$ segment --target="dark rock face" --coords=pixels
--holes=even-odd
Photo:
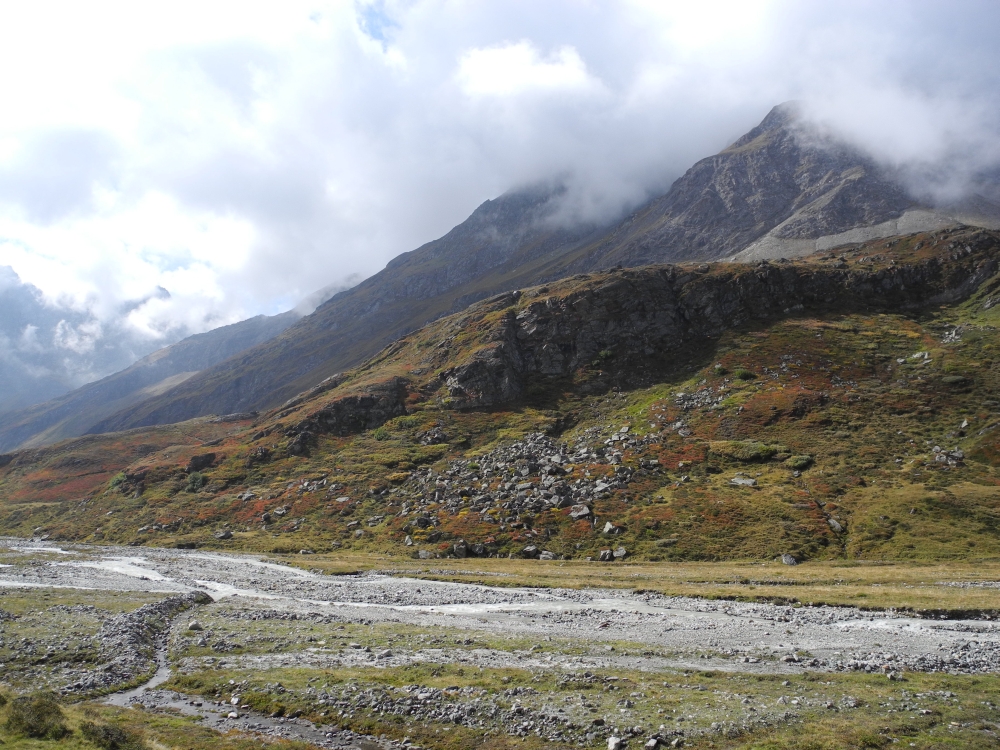
[[[392,418],[406,414],[405,403],[407,392],[407,382],[402,378],[397,377],[372,386],[363,393],[343,396],[327,404],[320,410],[310,415],[302,426],[310,426],[318,432],[337,435],[346,435],[377,427]]]
[[[286,429],[285,434],[289,439],[286,450],[290,455],[307,456],[319,433],[345,436],[376,427],[395,417],[406,414],[405,402],[407,395],[407,383],[403,378],[395,377],[381,383],[374,384],[361,393],[341,396],[329,402],[294,425]]]
[[[187,466],[187,473],[197,472],[210,467],[214,464],[217,455],[213,452],[202,454],[192,456]]]
[[[459,408],[489,407],[519,399],[531,377],[571,376],[577,369],[597,361],[624,382],[638,383],[669,355],[685,345],[715,338],[731,327],[784,316],[791,309],[805,311],[905,309],[963,299],[996,272],[1000,238],[993,232],[976,232],[960,258],[945,265],[935,258],[876,270],[766,263],[751,267],[734,265],[724,272],[695,271],[669,266],[620,271],[563,297],[550,296],[504,316],[489,336],[488,345],[447,371],[445,379],[452,405]]]

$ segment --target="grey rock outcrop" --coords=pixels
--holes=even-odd
[[[383,382],[370,385],[359,393],[342,395],[332,399],[320,408],[286,429],[285,434],[288,439],[287,450],[290,455],[307,455],[319,434],[347,435],[376,427],[394,417],[406,414],[405,401],[407,393],[407,383],[404,379],[396,377]]]

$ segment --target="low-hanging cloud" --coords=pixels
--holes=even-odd
[[[126,367],[136,359],[177,338],[180,332],[160,336],[149,336],[127,323],[128,315],[143,308],[150,300],[135,300],[121,308],[118,315],[103,321],[87,312],[60,305],[46,299],[39,289],[23,282],[9,266],[0,266],[0,384],[0,413],[30,405],[53,397]]]
[[[992,2],[606,2],[391,0],[384,2],[291,2],[260,9],[239,3],[175,4],[155,8],[126,3],[21,7],[0,10],[0,64],[29,73],[0,83],[9,116],[0,126],[0,260],[43,291],[48,302],[75,310],[96,325],[63,338],[68,346],[85,347],[123,326],[145,340],[164,341],[244,317],[289,309],[318,289],[369,276],[396,255],[443,234],[484,200],[513,187],[558,179],[565,187],[562,221],[606,222],[664,189],[695,161],[728,145],[783,100],[802,100],[810,118],[902,174],[916,196],[954,203],[973,190],[990,190],[983,178],[1000,163],[1000,53],[993,37],[1000,11]]]

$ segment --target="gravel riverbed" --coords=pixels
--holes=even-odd
[[[266,604],[267,609],[350,621],[395,622],[430,628],[441,626],[491,633],[571,640],[590,646],[619,642],[642,644],[660,653],[651,663],[658,669],[697,666],[744,671],[849,670],[881,671],[896,670],[983,673],[1000,671],[1000,623],[982,620],[933,620],[841,607],[799,607],[703,600],[608,589],[525,589],[436,582],[383,575],[327,576],[245,555],[149,548],[109,547],[57,547],[8,539],[0,543],[25,552],[23,565],[15,555],[12,566],[0,569],[0,587],[74,587],[120,591],[163,592],[164,598],[202,592],[230,606],[242,601],[252,610]],[[565,667],[642,666],[642,654],[607,651],[599,655],[535,659],[541,667],[554,661]],[[465,652],[463,658],[490,663],[524,660],[524,655]],[[399,654],[393,660],[449,659],[447,652]],[[38,555],[42,549],[61,550],[62,554]]]

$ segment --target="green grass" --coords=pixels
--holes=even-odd
[[[260,711],[302,712],[313,721],[335,723],[358,731],[400,739],[407,736],[429,748],[477,747],[490,740],[498,747],[522,746],[513,726],[487,719],[482,727],[460,727],[445,721],[415,721],[366,706],[361,690],[397,699],[408,694],[405,686],[442,689],[454,705],[495,706],[506,712],[516,703],[523,707],[526,720],[542,715],[558,716],[570,737],[554,747],[573,746],[578,736],[586,747],[604,747],[606,736],[638,725],[642,742],[662,725],[668,737],[682,731],[687,747],[768,748],[886,747],[904,741],[918,747],[995,747],[997,740],[996,707],[1000,697],[1000,680],[994,676],[978,677],[908,674],[895,683],[882,675],[846,674],[755,675],[703,671],[651,673],[622,670],[599,671],[591,675],[511,669],[481,670],[458,665],[418,665],[401,668],[315,670],[282,668],[263,675],[239,669],[224,669],[175,678],[170,687],[183,692],[224,700],[237,690]],[[333,704],[319,704],[315,695],[329,694]],[[525,739],[534,743],[542,739],[529,730]],[[604,727],[593,726],[594,719],[602,719]]]
[[[233,734],[223,734],[198,725],[193,717],[184,717],[135,709],[121,709],[94,703],[73,704],[63,703],[60,708],[69,733],[58,739],[32,738],[6,728],[6,718],[11,706],[9,702],[6,708],[0,708],[0,741],[7,750],[95,750],[101,747],[92,740],[102,736],[125,736],[138,741],[130,745],[121,746],[115,750],[182,748],[193,750],[261,750],[268,747],[277,750],[307,750],[315,746],[306,743]]]

